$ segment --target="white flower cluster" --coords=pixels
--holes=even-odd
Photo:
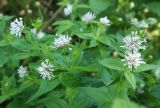
[[[71,4],[68,4],[66,8],[64,8],[64,14],[67,16],[71,14],[72,12],[72,8],[73,8]]]
[[[17,37],[21,37],[24,26],[23,23],[23,19],[21,18],[17,19],[17,17],[12,23],[11,21],[10,28],[10,34],[15,35]]]
[[[66,46],[70,43],[71,39],[72,38],[67,35],[61,35],[56,39],[54,40],[53,45],[52,47],[58,49],[56,48],[61,48]]]
[[[120,46],[126,49],[127,51],[131,52],[132,51],[136,52],[140,50],[141,49],[145,49],[145,46],[142,44],[146,42],[146,39],[142,40],[140,38],[137,33],[138,32],[132,32],[132,33],[128,35],[123,39],[124,45],[125,46]]]
[[[83,15],[82,20],[83,21],[87,22],[88,23],[95,19],[96,18],[95,14],[94,14],[91,12],[87,12],[87,13]],[[100,20],[99,20],[101,24],[106,25],[110,25],[110,21],[107,17],[107,16],[100,18]]]
[[[88,23],[89,22],[96,18],[95,16],[96,15],[91,12],[86,12],[88,13],[84,14],[83,18],[82,16],[82,21],[84,21]]]
[[[17,69],[19,70],[17,70],[20,78],[24,78],[23,77],[27,76],[27,67],[23,67],[22,65]]]
[[[136,68],[140,66],[141,64],[145,64],[146,63],[142,60],[141,55],[140,53],[136,52],[132,53],[128,52],[125,56],[125,58],[121,60],[125,62],[124,66],[128,66],[129,69]]]
[[[32,31],[31,32],[36,35],[38,39],[40,39],[44,37],[45,35],[45,33],[41,31],[37,32],[38,31],[34,28],[30,30]]]
[[[50,80],[50,79],[54,77],[55,76],[51,73],[55,70],[53,68],[55,67],[50,63],[48,59],[45,60],[45,61],[41,63],[41,65],[36,69],[38,70],[40,75],[42,78],[42,79],[46,79],[46,78]]]
[[[131,24],[139,28],[148,28],[149,25],[143,20],[142,21],[138,21],[138,19],[136,18],[132,18],[130,22],[131,22]]]
[[[82,21],[84,21],[88,23],[90,22],[96,18],[95,14],[92,13],[92,12],[88,12],[82,16]],[[64,8],[64,15],[68,16],[69,15],[71,14],[73,10],[73,6],[70,4],[68,4],[67,7]],[[99,22],[100,20],[100,24],[101,23],[104,25],[110,25],[110,21],[107,17],[106,15],[106,17],[100,18]]]
[[[125,62],[124,66],[128,66],[128,68],[132,70],[133,68],[137,68],[138,67],[142,64],[146,64],[145,63],[142,59],[141,57],[141,53],[139,53],[139,50],[144,49],[145,49],[145,46],[142,44],[146,42],[146,40],[144,40],[142,41],[136,32],[133,32],[127,36],[123,39],[124,44],[125,45],[120,47],[123,47],[126,51],[126,53],[124,59],[121,60]]]
[[[108,16],[101,18],[100,17],[100,22],[105,25],[110,25],[110,20],[106,17]]]

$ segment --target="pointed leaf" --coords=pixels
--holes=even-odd
[[[52,90],[57,86],[58,86],[59,83],[58,80],[51,80],[53,81],[47,80],[43,80],[37,92],[33,94],[34,95],[30,97],[27,102],[28,103],[32,101],[42,95]]]

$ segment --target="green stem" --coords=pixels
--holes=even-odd
[[[117,97],[119,94],[121,87],[122,86],[120,86],[124,75],[123,74],[120,78],[119,84],[117,89],[115,97]]]

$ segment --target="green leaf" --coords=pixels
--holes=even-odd
[[[44,103],[47,108],[68,108],[68,107],[67,103],[63,100],[53,95],[51,95],[49,96],[42,101],[42,103]]]
[[[12,59],[18,59],[16,60],[24,59],[30,57],[30,54],[28,53],[21,53],[19,52],[15,54],[12,56]]]
[[[0,98],[0,103],[1,103],[15,95],[20,93],[24,91],[26,88],[30,87],[33,83],[31,81],[27,81],[23,83],[22,82],[22,86],[21,84],[19,88],[15,90],[10,93],[9,93],[6,95],[1,95]]]
[[[91,8],[94,12],[95,14],[99,14],[100,13],[106,9],[114,3],[109,0],[89,0],[89,4]]]
[[[0,42],[0,47],[8,45],[9,44],[5,41],[7,40],[3,40],[1,41]]]
[[[160,8],[160,2],[152,2],[148,4],[147,3],[147,7],[153,12],[159,16],[160,16],[160,10],[159,12]]]
[[[56,87],[57,87],[59,83],[58,80],[43,80],[37,92],[35,93],[30,97],[26,103],[28,103],[36,99],[40,96],[52,90]]]
[[[139,72],[151,70],[156,68],[160,66],[157,65],[147,64],[142,64],[141,66],[134,70],[132,71],[135,72]]]
[[[83,93],[83,90],[82,92],[80,91],[79,91],[76,93],[75,94],[73,97],[72,95],[68,98],[70,98],[69,107],[70,108],[79,108],[80,105],[80,108],[90,108],[90,107],[93,103],[93,102],[92,98]]]
[[[133,89],[137,88],[136,87],[136,80],[134,76],[134,74],[129,71],[125,71],[124,74],[129,83],[132,85]]]
[[[91,72],[96,71],[96,67],[94,66],[89,66],[85,67],[79,66],[75,66],[71,67],[72,68],[68,71],[78,71]]]
[[[92,33],[74,33],[80,38],[90,40],[94,38],[92,37],[94,37]]]
[[[112,108],[144,108],[144,107],[137,104],[129,101],[127,100],[119,99],[115,99],[113,103]]]
[[[104,87],[99,88],[87,87],[83,87],[82,89],[81,87],[81,92],[82,92],[93,99],[94,100],[100,103],[107,101],[109,101],[112,97],[111,98],[111,93],[108,92],[108,88]]]
[[[56,21],[53,25],[57,26],[56,27],[55,29],[57,32],[57,34],[60,34],[64,32],[69,30],[69,29],[73,27],[74,23],[72,21],[68,20],[64,20],[60,21]]]
[[[157,87],[152,88],[151,93],[151,95],[159,99],[160,99],[160,84],[158,85],[155,86]]]
[[[107,35],[109,36],[101,36],[97,38],[97,42],[98,40],[99,42],[112,48],[117,51],[121,50],[122,49],[118,46],[121,46],[114,40],[112,35]]]
[[[101,64],[106,67],[111,69],[116,70],[122,71],[126,69],[125,68],[121,62],[121,60],[120,59],[110,58],[106,58],[108,59],[104,59],[100,61],[100,65]]]
[[[21,100],[17,98],[16,98],[6,106],[8,107],[6,108],[17,108],[17,106],[20,108],[30,108],[32,107],[26,104],[24,106],[24,104],[23,100]]]
[[[78,80],[78,78],[73,75],[69,73],[62,73],[59,75],[59,79],[61,83],[62,84],[67,87],[74,86],[77,84]]]
[[[10,44],[11,46],[19,50],[26,51],[28,51],[30,48],[29,44],[24,40],[20,39],[17,39],[13,40]]]
[[[1,53],[0,58],[0,66],[5,64],[9,59],[9,57],[5,55],[2,55]]]

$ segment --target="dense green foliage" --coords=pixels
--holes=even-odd
[[[5,108],[160,108],[160,43],[160,0],[58,0],[43,0],[39,1],[33,0],[0,0],[0,26],[0,107]],[[122,46],[124,45],[123,38],[133,32],[137,32],[141,39],[146,39],[145,50],[140,50],[142,57],[146,64],[142,64],[136,68],[131,69],[127,66],[123,66],[126,62],[120,59],[124,59],[126,51]],[[23,16],[24,26],[21,36],[16,36],[10,32],[11,30],[11,23],[15,19]],[[51,70],[52,77],[43,78],[43,76],[40,72],[40,67],[47,58],[50,64],[54,66],[53,69],[48,69],[44,66],[47,72]],[[61,34],[68,35],[68,40],[71,39],[67,45],[60,48],[56,47],[57,48],[52,47],[55,41]],[[85,22],[83,19],[83,15],[89,11],[93,12],[97,18],[90,22]],[[64,15],[63,9],[70,3],[73,7],[72,13],[68,16]],[[131,19],[136,17],[139,21],[143,21],[147,26],[143,27],[135,24],[131,24]],[[27,74],[21,78],[18,72],[20,66],[25,66],[27,70]],[[110,21],[110,25],[103,25],[98,19],[107,16]],[[34,28],[38,31],[43,31],[44,33],[42,38],[38,38],[36,33],[31,32],[32,28]]]

